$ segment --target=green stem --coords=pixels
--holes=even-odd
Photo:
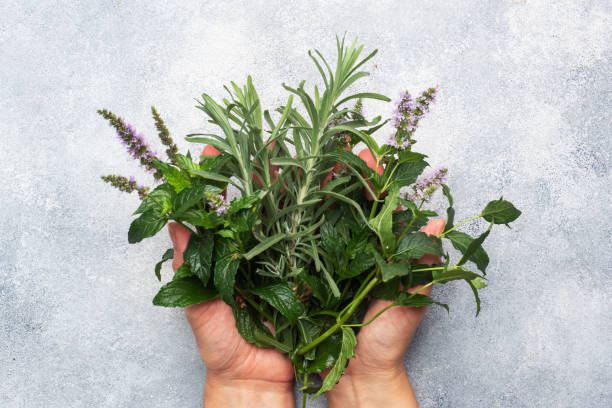
[[[302,408],[306,408],[307,399],[307,395],[306,390],[308,383],[308,374],[305,374],[304,377],[304,384],[302,388],[303,393],[302,402]]]
[[[245,294],[244,293],[238,286],[235,286],[235,288],[241,296],[243,298],[255,309],[269,321],[269,322],[273,322],[273,317],[263,310],[258,304]]]
[[[455,225],[451,228],[439,234],[437,237],[440,238],[444,236],[448,233],[454,230],[460,226],[466,224],[466,223],[479,218],[483,216],[483,214],[478,215],[473,217],[471,217]]]
[[[394,301],[394,302],[390,304],[384,308],[376,314],[370,319],[367,322],[359,324],[355,324],[343,325],[343,327],[361,327],[366,326],[370,324],[377,318],[392,307],[396,306],[398,305],[397,301]],[[435,280],[423,286],[416,291],[410,294],[409,298],[411,298],[426,288],[434,284]]]
[[[345,316],[339,316],[337,323],[316,339],[307,345],[303,347],[299,350],[297,354],[302,355],[315,347],[326,339],[331,335],[344,324],[344,323],[350,316],[363,299],[370,291],[379,281],[377,277],[374,277],[370,282],[358,296],[352,301],[350,305],[351,305],[347,311]]]

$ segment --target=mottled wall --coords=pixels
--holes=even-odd
[[[418,149],[431,156],[431,163],[449,165],[459,219],[475,214],[488,200],[504,195],[524,211],[513,229],[497,228],[485,246],[491,257],[490,286],[483,293],[483,312],[476,318],[469,288],[459,282],[436,288],[434,294],[451,304],[451,314],[431,308],[407,355],[406,366],[423,407],[612,407],[610,323],[611,254],[610,117],[612,102],[610,51],[611,5],[606,0],[542,1],[533,0],[473,1],[222,1],[215,2],[115,1],[7,1],[0,4],[0,144],[4,153],[0,166],[0,401],[1,407],[200,407],[205,371],[182,311],[154,308],[150,301],[158,286],[151,268],[169,242],[164,234],[136,246],[127,245],[127,228],[138,197],[122,195],[103,184],[97,176],[111,171],[139,175],[141,171],[128,157],[95,110],[104,106],[121,114],[147,135],[155,135],[148,107],[156,105],[183,148],[192,148],[181,136],[206,127],[202,114],[192,106],[202,91],[221,97],[223,84],[252,74],[265,106],[276,106],[287,98],[279,83],[318,80],[305,51],[316,46],[329,56],[334,50],[334,33],[358,35],[368,48],[380,48],[373,74],[358,87],[395,95],[403,87],[415,92],[438,82],[441,90],[439,101],[418,132]],[[390,114],[388,105],[367,104],[367,113]],[[310,406],[326,407],[323,397]]]

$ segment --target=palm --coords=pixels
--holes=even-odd
[[[370,372],[396,368],[397,361],[402,361],[402,357],[426,311],[425,307],[414,308],[398,307],[393,307],[381,315],[369,325],[362,328],[357,337],[356,358],[351,359],[346,371],[348,375],[356,373],[364,374]],[[365,315],[364,322],[392,302],[382,300],[374,300]]]
[[[277,350],[260,348],[245,341],[236,328],[233,313],[230,307],[219,298],[208,302],[186,307],[186,315],[192,327],[201,356],[205,363],[209,372],[214,372],[228,379],[237,379],[241,380],[252,379],[275,382],[287,382],[293,379],[293,369],[289,360],[285,358]],[[190,236],[189,231],[172,222],[170,226],[175,252],[172,264],[175,272],[183,262],[183,254],[188,244]]]
[[[351,359],[345,374],[376,372],[385,369],[393,369],[395,365],[402,362],[404,353],[412,338],[426,311],[426,307],[392,307],[381,315],[369,325],[362,327],[357,337],[358,343],[355,350],[356,358]],[[420,230],[426,234],[437,235],[444,230],[445,220],[433,220]],[[373,300],[363,320],[367,321],[392,302],[381,300]],[[437,255],[427,254],[418,260],[419,263],[431,265],[436,264],[441,261]],[[431,286],[419,292],[428,296],[431,291]],[[410,292],[418,290],[414,287]]]
[[[232,379],[254,379],[275,382],[287,382],[293,379],[293,371],[291,362],[274,349],[263,349],[245,341],[236,329],[234,317],[231,308],[220,299],[218,299],[205,303],[186,307],[186,314],[194,332],[202,358],[207,366],[207,370],[221,373]]]

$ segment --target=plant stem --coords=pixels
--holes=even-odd
[[[337,322],[337,323],[316,339],[307,345],[298,350],[297,354],[302,355],[308,351],[315,347],[327,338],[343,325],[363,299],[375,285],[379,283],[378,277],[374,277],[364,289],[351,303],[349,308],[346,312],[346,316],[339,316]]]
[[[483,216],[483,214],[478,215],[473,217],[471,217],[455,225],[451,228],[439,234],[437,237],[440,238],[444,236],[449,232],[453,231],[454,230],[458,227],[468,222],[479,218]]]
[[[397,301],[394,301],[394,302],[390,304],[384,308],[376,314],[370,319],[367,322],[359,324],[355,324],[343,325],[343,327],[361,327],[366,326],[372,323],[372,322],[386,311],[393,307],[398,305]],[[411,298],[417,294],[419,294],[421,291],[435,283],[435,281],[433,281],[429,283],[425,285],[424,285],[410,295],[409,298]]]
[[[244,292],[237,286],[235,286],[235,288],[241,296],[243,298],[254,308],[270,322],[273,322],[273,319],[271,315],[270,315],[266,312],[254,301],[251,298],[244,294]]]

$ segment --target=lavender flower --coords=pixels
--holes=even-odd
[[[406,200],[415,202],[421,200],[426,201],[430,201],[432,194],[442,185],[447,183],[448,179],[448,168],[440,167],[433,172],[427,175],[422,175],[417,179],[415,183],[407,187],[403,187],[400,191],[400,195]]]
[[[127,147],[128,152],[132,155],[133,158],[139,160],[143,167],[154,175],[155,179],[162,179],[162,172],[154,166],[153,160],[157,159],[157,155],[152,151],[145,141],[142,135],[138,134],[134,128],[130,125],[125,123],[122,119],[118,117],[111,112],[106,110],[98,110],[99,114],[109,121],[111,126],[115,129],[119,138],[123,145]]]
[[[137,191],[140,199],[143,200],[147,195],[150,187],[142,186],[138,185],[134,177],[130,177],[129,181],[126,177],[115,175],[108,175],[106,176],[101,176],[102,180],[110,184],[121,191],[129,193]]]
[[[227,213],[229,209],[229,202],[221,195],[216,195],[210,192],[206,192],[206,197],[208,201],[208,204],[212,210],[214,210],[219,217]]]

